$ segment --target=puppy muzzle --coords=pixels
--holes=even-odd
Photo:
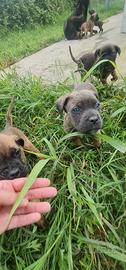
[[[24,177],[27,175],[27,166],[23,163],[20,161],[16,161],[15,163],[10,161],[11,162],[6,162],[6,164],[1,166],[0,164],[0,180],[4,180],[7,179],[9,180],[17,178]]]
[[[88,111],[88,112],[83,114],[81,118],[80,122],[78,126],[78,131],[82,133],[95,133],[102,128],[102,120],[99,113],[97,111],[95,112]]]

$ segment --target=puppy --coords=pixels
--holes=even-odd
[[[81,29],[81,36],[82,38],[84,34],[86,38],[88,34],[88,32],[90,32],[90,36],[91,36],[93,35],[93,31],[95,18],[94,14],[92,15],[91,15],[88,21],[83,23],[81,26],[80,31]]]
[[[66,39],[69,40],[73,40],[80,39],[81,37],[80,31],[80,27],[84,19],[83,15],[78,15],[80,16],[70,16],[64,24],[64,34]]]
[[[12,119],[11,112],[13,99],[8,109],[6,116],[6,125],[4,129],[0,132],[0,180],[17,178],[24,177],[27,175],[27,167],[26,158],[24,153],[24,149],[29,150],[36,153],[40,153],[39,151],[24,134],[22,131],[12,125]]]
[[[82,80],[85,73],[85,71],[89,71],[91,67],[97,63],[102,60],[109,60],[115,63],[116,63],[117,54],[119,54],[120,56],[121,50],[119,46],[111,44],[107,44],[98,49],[94,52],[89,53],[85,53],[83,56],[76,60],[72,53],[70,45],[69,47],[69,51],[72,59],[78,66],[78,71],[80,71],[80,73],[82,78]],[[103,84],[106,84],[108,76],[110,75],[112,76],[111,80],[117,80],[118,78],[116,73],[115,68],[110,62],[106,62],[101,64],[95,69],[95,71],[94,75],[100,79]]]
[[[98,100],[98,96],[96,88],[92,84],[87,82],[84,83],[84,82],[74,86],[74,91],[63,96],[62,96],[57,100],[56,105],[57,108],[60,113],[64,111],[65,112],[64,117],[64,130],[67,132],[73,132],[77,131],[83,134],[95,134],[100,131],[100,130],[102,126],[102,122],[99,111],[100,105]],[[99,140],[95,138],[94,143],[95,147],[99,147],[100,146],[100,142]],[[76,145],[78,146],[82,145],[79,139],[77,137],[76,139]]]
[[[91,9],[93,10],[89,10],[89,14],[92,15],[94,15],[94,25],[98,27],[99,29],[99,33],[102,33],[103,31],[103,23],[100,19],[98,14],[97,14],[95,10]],[[95,31],[96,30],[92,31],[95,32]]]
[[[76,6],[75,5],[75,10],[72,15],[68,17],[64,24],[64,33],[65,37],[67,40],[71,40],[80,39],[81,37],[80,32],[80,28],[83,22],[86,21],[87,17],[87,13],[89,5],[89,0],[78,0]]]

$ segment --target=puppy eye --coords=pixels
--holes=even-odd
[[[73,108],[72,111],[72,112],[77,113],[81,112],[80,111],[80,108],[81,107],[77,106]]]
[[[98,102],[97,101],[95,106],[98,111],[100,107],[100,103]]]

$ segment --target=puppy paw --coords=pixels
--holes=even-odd
[[[115,81],[119,79],[118,78],[116,75],[116,77],[112,77],[111,80],[111,81]]]
[[[37,226],[41,228],[44,228],[45,224],[45,217],[43,216],[41,216],[41,219],[37,222]]]

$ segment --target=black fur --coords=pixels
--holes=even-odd
[[[89,5],[89,0],[78,0],[77,4],[76,4],[74,13],[65,21],[64,26],[64,34],[66,39],[71,40],[75,39],[79,39],[81,38],[80,33],[80,27],[82,23],[86,21],[87,17],[87,13]]]

